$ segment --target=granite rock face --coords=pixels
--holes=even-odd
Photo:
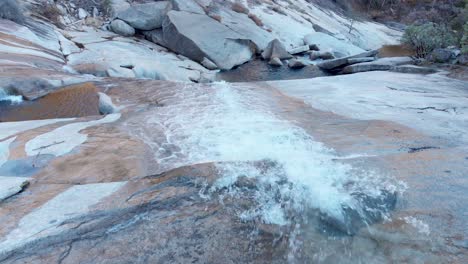
[[[200,62],[207,58],[216,64],[220,69],[227,70],[244,63],[250,60],[255,53],[255,48],[252,42],[213,19],[205,15],[196,14],[183,11],[170,11],[167,16],[163,26],[163,39],[168,48],[193,60]]]
[[[170,2],[166,1],[155,2],[142,4],[135,4],[124,10],[119,12],[116,17],[124,21],[134,28],[142,30],[152,30],[161,27],[166,14],[170,8]]]

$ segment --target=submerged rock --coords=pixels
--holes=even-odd
[[[118,13],[116,17],[126,22],[134,28],[142,30],[152,30],[161,27],[166,13],[167,13],[170,8],[170,3],[167,1],[161,1],[157,2],[154,2],[142,4],[136,4],[131,6],[125,10]]]
[[[292,58],[292,55],[288,53],[286,49],[282,43],[277,39],[273,39],[268,45],[261,55],[263,59],[277,58],[282,59],[288,59]]]
[[[320,214],[320,219],[328,231],[336,231],[344,233],[348,235],[353,235],[357,233],[360,228],[367,226],[382,220],[387,214],[395,208],[397,200],[397,193],[383,190],[379,196],[375,197],[362,193],[356,193],[352,194],[353,198],[356,199],[356,204],[352,207],[348,205],[342,205],[342,215],[338,216],[334,216],[329,214],[323,213]]]
[[[207,58],[216,64],[220,69],[227,70],[244,63],[250,60],[255,53],[255,49],[251,41],[211,18],[207,16],[183,11],[170,11],[165,19],[163,27],[163,38],[168,48],[189,58],[198,62],[202,62],[204,58]]]
[[[114,32],[120,35],[125,36],[127,37],[132,36],[135,34],[135,29],[122,20],[118,19],[116,19],[111,22],[110,26],[113,32]]]

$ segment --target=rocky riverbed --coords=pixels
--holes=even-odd
[[[468,82],[450,77],[449,72],[418,66],[407,50],[396,45],[402,32],[370,21],[355,21],[355,32],[350,32],[347,17],[312,1],[264,1],[236,3],[214,1],[164,1],[114,1],[115,16],[106,19],[90,8],[63,1],[58,4],[65,27],[59,28],[43,17],[28,16],[24,25],[0,19],[0,247],[0,263],[415,263],[464,263],[468,261],[467,201],[468,197]],[[33,7],[41,1],[27,1]],[[89,25],[101,19],[101,25]]]

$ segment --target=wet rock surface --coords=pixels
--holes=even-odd
[[[340,60],[323,61],[332,65],[327,71],[332,71],[376,57],[375,49],[398,38],[400,33],[379,24],[359,20],[350,33],[348,18],[305,1],[250,3],[236,13],[226,1],[195,0],[191,2],[174,1],[179,17],[169,18],[172,38],[167,42],[164,26],[126,38],[100,28],[89,27],[91,10],[87,10],[87,21],[71,20],[63,30],[35,19],[28,20],[27,27],[0,20],[0,76],[1,102],[19,102],[18,109],[43,101],[48,106],[27,111],[35,115],[47,113],[47,119],[0,123],[0,263],[187,263],[350,263],[465,263],[468,255],[466,247],[467,153],[466,82],[452,79],[440,73],[426,75],[376,71],[346,75],[311,78],[331,74],[311,65],[294,71],[284,67],[273,67],[259,59],[240,65],[262,51],[273,38],[280,39],[285,51],[294,52],[296,46],[335,54]],[[282,80],[250,83],[203,83],[214,80],[215,68],[226,69],[237,66],[235,70],[218,72],[227,80]],[[114,0],[114,5],[124,10],[140,4]],[[168,43],[175,49],[183,47],[191,56],[170,52]],[[311,43],[304,43],[304,36],[320,31]],[[60,115],[69,110],[87,112],[82,115]],[[76,94],[62,87],[78,83]],[[74,6],[77,19],[80,7]],[[201,13],[193,3],[203,8]]]

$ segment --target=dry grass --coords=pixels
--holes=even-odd
[[[250,14],[249,13],[249,9],[247,7],[240,3],[234,3],[231,8],[234,11],[238,13]]]
[[[218,15],[213,14],[211,15],[210,16],[210,17],[219,22],[223,21],[222,20],[222,17]]]
[[[55,4],[47,3],[43,5],[42,5],[40,9],[38,10],[38,14],[47,19],[54,24],[60,27],[64,27],[63,26],[60,21],[61,12],[60,11]]]
[[[263,23],[259,17],[254,14],[251,13],[247,16],[254,22],[255,22],[256,25],[260,27],[263,27],[264,24]]]

